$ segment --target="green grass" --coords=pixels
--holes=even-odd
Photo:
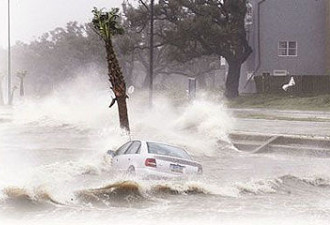
[[[248,95],[240,96],[232,100],[227,101],[227,106],[231,108],[271,108],[278,109],[299,110],[321,110],[325,111],[330,110],[330,95],[308,96],[296,96],[274,95],[270,95],[252,94]]]

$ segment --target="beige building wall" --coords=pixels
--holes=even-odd
[[[328,74],[330,74],[330,0],[326,0],[327,4],[327,8],[326,23],[327,39],[327,51],[326,58],[327,56],[326,63],[326,69]]]

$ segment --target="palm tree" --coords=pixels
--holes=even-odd
[[[111,102],[110,107],[117,101],[119,115],[120,125],[123,128],[129,131],[129,123],[128,119],[126,97],[127,99],[126,89],[126,85],[119,63],[115,52],[113,47],[112,38],[116,35],[122,35],[124,32],[123,28],[120,26],[119,21],[118,8],[113,8],[108,12],[104,12],[102,9],[98,10],[95,6],[92,12],[94,15],[92,22],[95,31],[101,38],[104,41],[107,55],[108,71],[109,80],[111,84],[111,88],[115,95],[115,99]]]

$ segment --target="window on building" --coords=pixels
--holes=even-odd
[[[295,41],[280,41],[278,47],[278,52],[279,56],[297,56],[297,42]]]

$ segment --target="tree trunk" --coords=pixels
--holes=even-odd
[[[118,107],[120,126],[128,131],[130,130],[129,125],[129,123],[127,111],[127,106],[126,97],[127,99],[126,90],[126,86],[124,78],[115,53],[113,47],[111,40],[107,42],[106,41],[107,58],[108,66],[108,70],[109,80],[112,86],[112,89],[116,97]]]
[[[2,87],[2,83],[0,80],[0,105],[4,105],[3,92]]]
[[[23,79],[25,78],[20,78],[20,96],[24,96],[25,95],[24,86],[24,80]]]
[[[117,97],[118,110],[120,122],[121,127],[124,128],[129,131],[129,122],[128,118],[127,107],[126,96],[120,96],[122,97]]]
[[[238,90],[239,86],[240,73],[241,69],[241,63],[238,61],[230,61],[228,62],[229,66],[228,73],[226,80],[226,85],[225,96],[229,99],[237,97],[239,94]]]
[[[202,74],[198,76],[197,77],[198,85],[200,89],[207,89],[206,78],[206,74]]]
[[[148,89],[150,85],[150,72],[151,71],[147,70],[145,80],[144,78],[143,87],[147,89]]]
[[[211,79],[212,81],[210,85],[210,89],[215,90],[216,88],[216,76],[215,72],[212,72],[211,75]]]
[[[8,105],[12,105],[13,103],[14,98],[14,94],[16,90],[16,88],[15,86],[12,90],[11,94],[8,101]]]
[[[129,85],[133,85],[133,79],[134,63],[134,52],[131,53],[131,58],[129,63],[129,67],[127,76],[129,77],[129,81],[128,83]]]

